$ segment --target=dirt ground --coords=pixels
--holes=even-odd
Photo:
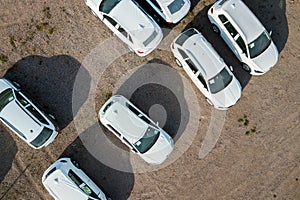
[[[92,79],[87,68],[82,67],[93,49],[102,42],[114,36],[98,19],[91,14],[84,1],[45,1],[23,0],[12,3],[8,0],[0,0],[0,76],[15,80],[20,83],[25,91],[46,110],[57,117],[61,132],[52,144],[41,150],[33,150],[15,135],[2,126],[0,128],[0,199],[52,199],[41,183],[42,175],[49,165],[63,155],[76,159],[87,174],[113,199],[272,199],[300,199],[300,106],[300,83],[299,79],[300,47],[300,25],[299,20],[300,0],[244,0],[268,30],[272,30],[272,37],[280,53],[278,63],[271,71],[260,77],[253,77],[242,71],[239,63],[223,41],[212,33],[206,13],[213,0],[192,0],[192,9],[184,21],[175,26],[164,29],[165,37],[161,45],[168,47],[176,34],[189,27],[196,27],[209,40],[228,64],[234,66],[234,72],[243,87],[242,96],[238,103],[226,112],[226,118],[220,137],[211,152],[204,159],[199,159],[199,152],[214,113],[202,94],[190,82],[198,100],[201,112],[196,114],[199,124],[195,137],[187,150],[173,163],[156,171],[141,173],[123,172],[112,168],[99,161],[88,152],[78,134],[73,117],[81,112],[89,94],[87,88],[83,88],[81,98],[74,103],[73,98],[74,85],[79,71],[88,80]],[[163,63],[186,77],[183,70],[177,67],[169,50],[156,50],[148,56],[141,58],[132,53],[128,53],[115,60],[99,82],[96,97],[95,114],[107,97],[116,91],[117,82],[125,77],[126,73],[138,66],[150,63]],[[97,123],[90,126],[85,132],[93,132],[101,126]],[[137,98],[136,103],[143,107],[143,100]],[[171,121],[167,121],[168,129],[173,129]],[[123,146],[112,138],[112,142],[119,146]],[[127,165],[133,167],[129,159]],[[170,110],[175,113],[176,109]]]

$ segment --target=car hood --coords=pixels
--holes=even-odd
[[[261,70],[264,72],[268,71],[271,68],[277,63],[278,59],[278,51],[275,45],[272,41],[268,48],[261,54],[258,56],[254,58],[253,57],[253,62],[257,65],[259,69],[257,70]]]
[[[238,101],[241,96],[242,89],[240,84],[236,78],[234,76],[230,84],[225,88],[217,93],[212,95],[213,98],[212,99],[213,104],[218,107],[227,108],[233,105]]]
[[[160,164],[167,159],[167,158],[172,151],[173,149],[173,142],[172,138],[164,133],[162,129],[159,137],[155,144],[145,153],[140,155],[142,156],[141,157],[149,163],[156,164]]]
[[[23,136],[21,135],[26,141],[30,142],[38,136],[41,131],[43,127],[41,126],[26,113],[16,102],[17,101],[12,101],[7,105],[6,105],[4,109],[1,111],[0,116],[5,122],[10,124],[16,129],[17,129],[18,134],[23,134]],[[26,139],[24,137],[25,135]]]

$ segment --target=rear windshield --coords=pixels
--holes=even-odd
[[[194,29],[188,29],[188,30],[182,33],[175,42],[176,43],[181,46],[182,46],[187,39],[193,35],[198,34],[196,30]]]
[[[122,0],[102,0],[104,1],[100,4],[99,11],[103,12],[107,14]]]
[[[157,31],[153,31],[153,33],[143,42],[144,46],[148,46],[154,39],[158,34]]]
[[[44,127],[44,128],[40,134],[31,142],[30,142],[33,146],[38,147],[42,146],[51,136],[53,132],[54,131],[46,127]]]
[[[7,89],[3,91],[0,95],[0,113],[4,107],[10,102],[15,99],[14,98],[13,92],[11,89]]]
[[[182,0],[175,0],[170,4],[168,5],[168,9],[169,9],[171,14],[173,14],[177,12],[183,7],[185,2]]]

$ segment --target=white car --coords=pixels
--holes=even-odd
[[[213,31],[221,35],[221,36],[242,64],[243,69],[253,75],[262,75],[271,69],[278,61],[278,51],[269,34],[261,23],[246,5],[240,0],[218,0],[208,11],[208,17],[213,27]]]
[[[108,199],[98,186],[80,169],[78,164],[74,161],[69,158],[61,158],[52,164],[44,173],[42,177],[42,182],[44,186],[51,195],[55,200],[104,200]]]
[[[163,34],[161,29],[158,25],[137,3],[132,0],[86,0],[86,3],[90,8],[95,16],[99,17],[102,22],[110,29],[118,37],[133,51],[139,56],[145,56],[154,50],[159,44],[163,38]]]
[[[185,17],[189,11],[191,6],[190,0],[140,0],[142,1],[146,1],[160,16],[162,18],[169,24],[173,24],[177,23]]]
[[[21,92],[17,83],[8,81],[8,80],[0,77],[0,120],[9,128],[34,149],[39,149],[48,145],[53,142],[58,133],[59,128],[56,124],[55,119],[52,115],[43,113],[36,105]]]
[[[143,159],[147,162],[151,164],[160,164],[164,162],[172,151],[173,149],[173,141],[171,137],[162,129],[158,125],[158,123],[154,123],[151,119],[124,97],[120,95],[115,95],[110,98],[101,108],[98,115],[101,122],[105,127],[113,133],[126,145],[135,153],[136,153]]]
[[[241,96],[242,87],[236,78],[223,60],[214,49],[210,43],[206,40],[202,34],[195,29],[191,28],[182,33],[175,39],[171,45],[171,49],[176,59],[177,64],[183,68],[194,83],[204,95],[207,99],[207,101],[217,109],[226,110],[237,102]]]

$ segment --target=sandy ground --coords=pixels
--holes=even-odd
[[[41,183],[41,177],[46,168],[59,157],[68,156],[76,159],[87,174],[110,196],[115,199],[300,199],[300,154],[299,95],[300,27],[299,20],[300,2],[296,0],[245,0],[246,4],[251,8],[268,30],[273,30],[272,37],[280,53],[278,63],[271,71],[260,77],[252,77],[241,70],[238,62],[223,41],[212,33],[206,14],[212,0],[199,1],[192,0],[192,10],[183,22],[164,31],[166,37],[161,45],[161,50],[156,50],[148,56],[141,58],[131,53],[127,53],[115,60],[103,74],[101,80],[97,80],[94,115],[108,96],[118,90],[118,83],[127,77],[134,68],[149,63],[160,63],[178,71],[181,76],[186,77],[183,70],[177,67],[170,51],[166,49],[176,34],[189,27],[194,27],[200,30],[214,46],[228,64],[234,66],[234,72],[244,88],[242,97],[238,103],[226,112],[226,118],[220,137],[211,152],[203,159],[199,159],[199,152],[215,112],[206,102],[202,94],[190,83],[190,87],[195,92],[201,112],[195,114],[194,110],[188,110],[186,123],[195,118],[199,125],[189,147],[176,161],[156,171],[141,173],[122,172],[107,166],[96,159],[85,148],[83,142],[78,136],[78,129],[73,117],[85,112],[84,106],[88,99],[89,84],[82,86],[80,96],[75,102],[73,97],[74,85],[80,73],[87,82],[94,82],[93,77],[86,65],[87,58],[100,43],[113,37],[109,30],[89,12],[83,1],[44,1],[24,0],[13,3],[7,0],[0,0],[0,76],[18,81],[27,93],[46,110],[57,117],[61,131],[54,143],[42,150],[35,151],[1,125],[0,130],[0,199],[52,199]],[[132,99],[141,107],[146,106],[147,95],[142,98],[137,98],[143,88],[132,95]],[[177,130],[174,121],[184,115],[175,115],[164,123],[167,130]],[[134,170],[133,156],[122,157],[124,163]],[[95,133],[100,126],[97,122],[86,129],[85,133]],[[161,94],[161,88],[152,87],[148,90],[152,95]],[[127,150],[115,138],[108,136],[113,144]],[[121,51],[124,47],[106,52],[108,56]],[[167,90],[163,102],[177,103],[168,99]],[[165,111],[177,114],[176,109],[171,107]],[[171,135],[175,138],[181,136]],[[188,104],[190,99],[186,98]]]

